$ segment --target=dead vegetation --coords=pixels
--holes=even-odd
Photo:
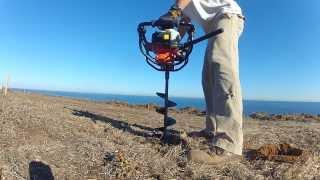
[[[49,97],[33,94],[14,93],[10,92],[6,98],[0,98],[0,171],[3,179],[26,179],[39,172],[46,171],[48,176],[52,175],[57,179],[205,179],[226,179],[230,178],[239,179],[316,179],[320,177],[320,124],[316,121],[264,121],[251,119],[244,121],[245,139],[245,151],[242,159],[215,166],[191,163],[187,161],[186,152],[190,149],[207,149],[207,141],[202,138],[189,138],[187,143],[180,139],[180,133],[200,130],[203,126],[203,116],[177,111],[170,112],[177,120],[177,124],[172,131],[172,142],[163,143],[159,139],[161,135],[156,129],[162,125],[162,116],[156,113],[152,105],[137,106],[109,103],[101,103],[68,99],[59,97]],[[283,161],[277,157],[293,156],[289,161]],[[33,168],[35,164],[41,166],[40,170]],[[257,155],[249,157],[254,149]]]

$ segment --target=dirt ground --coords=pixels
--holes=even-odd
[[[162,143],[159,138],[161,134],[154,129],[162,126],[162,115],[155,112],[153,107],[131,106],[119,103],[105,103],[70,99],[59,97],[49,97],[41,95],[10,92],[7,97],[0,97],[0,179],[42,179],[72,179],[201,179],[320,179],[320,121],[314,120],[304,120],[302,116],[294,121],[260,120],[249,118],[244,121],[245,149],[243,157],[223,164],[215,165],[196,164],[187,160],[186,153],[189,149],[201,149],[207,146],[205,138],[189,138],[188,146],[181,141],[179,134],[183,132],[189,132],[203,128],[204,116],[185,112],[171,111],[172,116],[177,120],[177,124],[174,128],[172,142]],[[257,149],[264,145],[286,143],[291,144],[307,153],[304,157],[293,162],[273,161],[269,158],[252,159],[247,156],[252,149]]]

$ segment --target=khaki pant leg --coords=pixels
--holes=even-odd
[[[213,132],[215,136],[212,143],[213,146],[217,146],[235,154],[242,155],[243,139],[242,125],[243,117],[242,113],[243,109],[239,72],[238,40],[243,30],[243,20],[236,15],[227,14],[212,23],[208,22],[208,26],[204,29],[209,32],[219,28],[223,28],[225,32],[209,40],[204,62],[202,78],[203,89],[205,97],[207,109],[206,125],[206,129]]]

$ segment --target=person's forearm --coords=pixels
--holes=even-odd
[[[188,6],[188,4],[192,1],[190,0],[176,0],[176,4],[179,8],[183,9]]]
[[[187,8],[188,4],[192,1],[190,0],[176,0],[176,6],[178,6],[182,11],[186,6]],[[183,37],[187,31],[186,27],[181,27],[179,28],[179,32],[181,36],[182,37]],[[188,23],[190,22],[190,19],[188,17],[184,16],[182,17],[185,22]]]

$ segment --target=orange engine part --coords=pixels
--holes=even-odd
[[[178,49],[176,48],[165,47],[161,47],[157,46],[159,47],[154,47],[154,51],[156,55],[156,59],[159,63],[164,64],[169,64],[177,57]]]

